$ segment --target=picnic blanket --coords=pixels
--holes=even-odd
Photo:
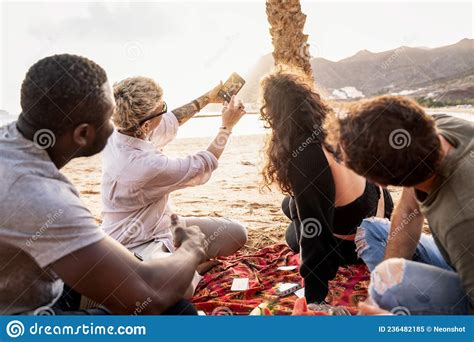
[[[277,297],[276,292],[276,284],[283,282],[302,283],[302,279],[297,268],[289,271],[282,271],[277,267],[293,265],[299,266],[299,255],[294,253],[285,244],[279,244],[266,247],[252,254],[237,253],[229,257],[218,258],[222,263],[204,275],[196,290],[192,301],[198,310],[202,310],[208,315],[247,315],[256,307],[263,302],[271,302],[269,309],[273,315],[290,315],[298,298],[295,294],[284,297]],[[340,267],[336,276],[329,284],[330,291],[326,299],[330,304],[345,306],[352,314],[356,314],[356,304],[367,297],[367,289],[369,281],[369,272],[365,265],[351,265],[347,267]],[[239,292],[231,291],[232,282],[234,278],[249,278],[249,290]]]

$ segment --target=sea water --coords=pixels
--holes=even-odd
[[[216,135],[219,128],[222,125],[220,113],[206,113],[206,115],[202,117],[196,116],[180,127],[177,137],[179,138],[202,137],[212,137]],[[260,118],[259,114],[254,113],[246,114],[233,129],[233,135],[255,135],[267,133],[269,130],[264,128],[264,122]],[[0,112],[0,127],[15,120],[18,117],[5,112]],[[461,112],[450,112],[448,111],[444,113],[470,121],[474,121],[474,114]]]
[[[179,128],[177,138],[201,137],[210,137],[215,135],[222,124],[220,114],[216,114],[215,116],[196,117],[189,121]],[[233,129],[233,135],[252,135],[263,134],[270,131],[264,127],[264,122],[260,118],[260,114],[246,114]],[[474,121],[474,114],[457,112],[449,112],[447,111],[442,113],[444,113],[470,121]],[[436,114],[440,112],[432,113],[428,111],[431,114]]]

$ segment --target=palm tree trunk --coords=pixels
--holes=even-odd
[[[309,51],[309,44],[307,43],[308,35],[303,34],[303,31],[306,19],[306,15],[301,12],[300,0],[266,0],[266,10],[268,19],[270,26],[270,33],[272,37],[272,41],[274,48],[273,56],[276,65],[289,65],[299,68],[313,80],[313,75],[310,61],[311,57]]]

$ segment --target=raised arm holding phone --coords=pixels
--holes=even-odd
[[[245,80],[239,75],[237,73],[233,73],[223,85],[222,82],[211,90],[194,100],[184,105],[173,110],[172,111],[178,120],[180,126],[182,125],[207,105],[210,103],[230,103],[232,96],[237,94],[245,83]]]
[[[114,94],[116,105],[113,120],[117,129],[112,135],[103,153],[103,168],[102,191],[103,215],[103,230],[145,261],[166,257],[175,251],[171,226],[171,215],[177,212],[181,227],[198,226],[208,240],[207,258],[230,255],[237,251],[246,243],[247,237],[246,229],[239,221],[218,217],[184,217],[179,215],[179,211],[169,205],[169,199],[174,191],[206,183],[218,166],[218,160],[222,154],[232,129],[245,113],[243,104],[232,96],[237,90],[236,86],[228,92],[222,83],[198,98],[170,112],[167,112],[162,89],[154,80],[144,77],[132,77],[114,84]],[[224,104],[222,112],[222,126],[208,148],[180,158],[170,157],[163,152],[163,148],[174,139],[180,126],[191,118],[205,105],[224,101],[223,91],[230,96],[230,102]],[[196,273],[186,294],[191,296],[200,279],[200,275]],[[205,270],[205,267],[199,267],[198,271]]]

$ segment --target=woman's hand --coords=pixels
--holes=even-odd
[[[378,308],[378,307],[374,305],[369,302],[359,302],[358,307],[359,311],[359,315],[393,315],[392,313],[386,310]]]
[[[243,104],[240,100],[235,104],[235,94],[231,99],[229,103],[224,103],[222,111],[222,125],[230,130],[235,126],[244,114],[246,114],[245,108]]]
[[[232,130],[235,125],[245,113],[244,106],[240,100],[236,105],[235,100],[235,96],[232,96],[230,103],[228,104],[225,103],[222,112],[222,125],[224,129],[220,129],[217,135],[213,141],[210,145],[207,150],[211,153],[218,159],[220,158],[227,143]]]

